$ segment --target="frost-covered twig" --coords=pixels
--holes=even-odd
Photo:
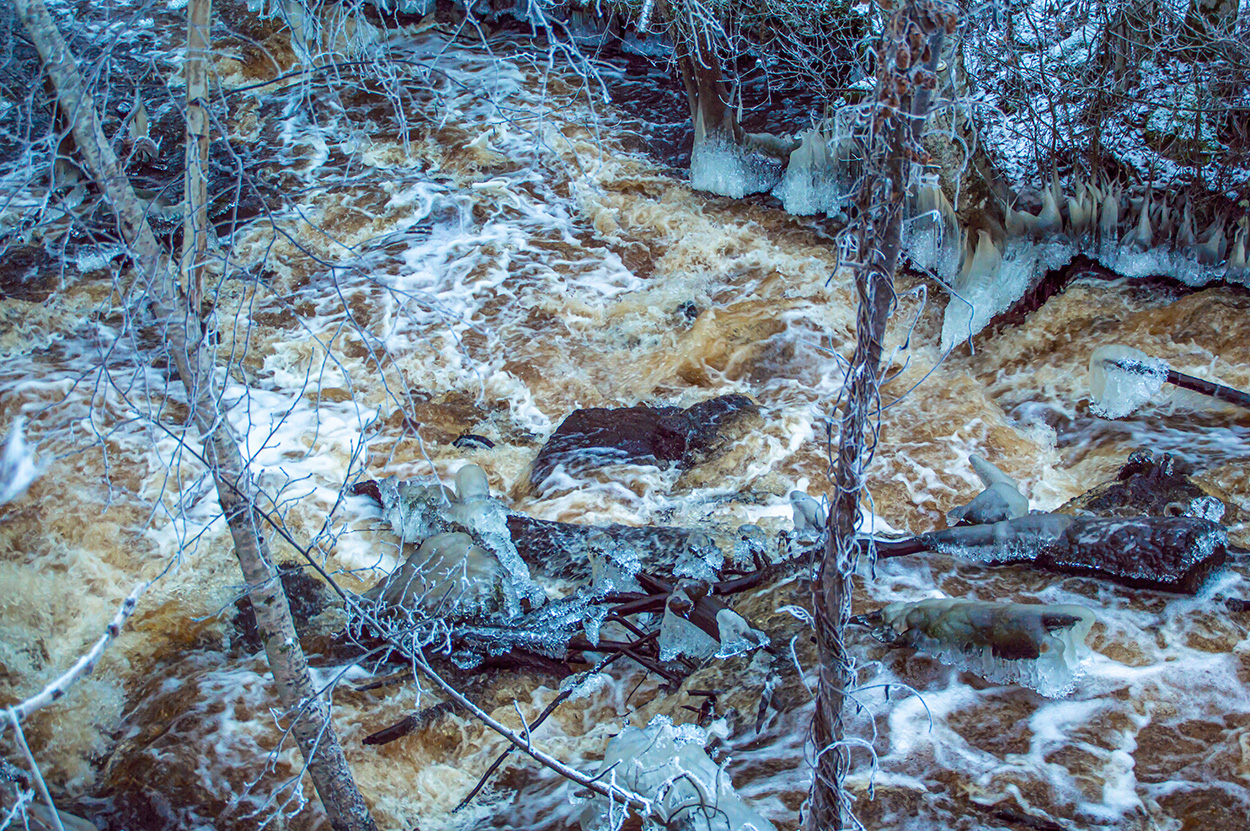
[[[123,602],[114,618],[108,625],[104,633],[88,653],[80,657],[70,669],[49,684],[39,693],[14,706],[10,707],[8,711],[15,727],[18,721],[27,719],[31,714],[64,696],[72,685],[82,677],[91,673],[111,641],[117,637],[126,620],[134,613],[139,599],[149,586],[149,581],[137,586]]]
[[[15,706],[8,709],[9,721],[13,728],[17,745],[22,752],[30,768],[34,785],[48,808],[55,831],[65,831],[58,812],[47,788],[37,763],[25,739],[21,726],[21,720],[16,711]]]

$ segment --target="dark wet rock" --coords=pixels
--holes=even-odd
[[[576,410],[563,421],[540,450],[531,470],[530,483],[538,486],[560,465],[569,470],[620,463],[680,463],[684,468],[700,463],[716,452],[728,427],[758,412],[758,407],[747,396],[732,394],[703,401],[688,408],[640,406],[619,408],[592,408]]]
[[[1104,578],[1123,585],[1195,594],[1208,577],[1228,560],[1226,529],[1212,521],[1197,517],[1095,517],[1037,513],[1013,520],[984,525],[963,526],[928,533],[907,541],[878,543],[878,555],[887,557],[933,550],[956,557],[990,564],[1025,563],[1056,572]]]
[[[14,245],[6,249],[0,246],[0,296],[30,302],[41,302],[49,297],[56,288],[61,277],[63,265],[55,259],[41,246]]]
[[[1118,472],[1114,480],[1097,486],[1059,508],[1057,512],[1071,514],[1089,514],[1106,517],[1153,516],[1197,516],[1219,521],[1229,505],[1220,495],[1204,488],[1192,478],[1193,469],[1191,465],[1168,454],[1153,455],[1148,452],[1137,452],[1132,454]]]

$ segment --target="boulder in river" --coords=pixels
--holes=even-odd
[[[622,463],[677,463],[685,467],[697,464],[716,452],[726,437],[727,428],[758,412],[758,406],[744,395],[731,394],[702,401],[688,408],[640,406],[617,408],[590,408],[575,410],[566,417],[540,450],[531,470],[530,483],[537,487],[560,466],[573,470]]]

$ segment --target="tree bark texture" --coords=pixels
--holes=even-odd
[[[71,126],[80,154],[114,210],[122,234],[134,256],[136,270],[144,282],[142,288],[156,318],[165,322],[165,338],[188,395],[192,420],[204,438],[205,457],[214,476],[220,502],[229,527],[282,704],[292,715],[291,729],[333,827],[345,831],[374,831],[375,825],[353,779],[329,718],[328,704],[316,693],[277,573],[271,561],[254,502],[254,486],[215,386],[213,361],[197,314],[178,293],[169,257],[150,230],[144,211],[105,135],[95,107],[73,57],[43,0],[15,0],[16,10],[33,41],[56,88],[59,106]],[[198,60],[203,61],[208,38],[208,7],[196,8],[202,0],[192,0],[188,14],[192,30],[199,26],[202,39]],[[188,247],[201,266],[203,250],[193,241]],[[207,142],[207,118],[193,140]],[[186,214],[194,217],[204,206],[190,203]],[[187,61],[197,60],[194,48],[190,49]],[[197,72],[202,80],[205,70],[202,62]],[[188,186],[188,197],[196,199],[194,190]],[[188,67],[189,82],[197,73]]]
[[[182,287],[187,296],[187,304],[192,315],[199,317],[203,300],[204,269],[208,238],[208,219],[207,170],[210,135],[210,127],[207,105],[209,87],[207,75],[212,13],[212,0],[190,0],[188,6],[188,29],[187,52],[184,67],[187,89],[187,129],[185,179],[186,208],[184,214],[184,233],[181,265]]]
[[[856,346],[847,372],[838,451],[828,523],[829,539],[822,559],[813,597],[819,665],[817,699],[812,731],[816,757],[812,792],[806,819],[806,831],[841,831],[847,819],[848,799],[842,787],[851,759],[844,742],[842,715],[846,694],[853,684],[853,669],[842,635],[851,615],[851,579],[855,568],[856,538],[859,522],[859,496],[876,443],[869,422],[879,411],[880,364],[887,323],[894,306],[893,277],[899,256],[906,189],[912,166],[926,162],[920,139],[933,91],[937,86],[936,68],[944,35],[955,31],[955,12],[942,0],[907,0],[895,6],[877,47],[877,92],[868,117],[869,157],[858,195],[859,221],[855,278],[859,297]]]

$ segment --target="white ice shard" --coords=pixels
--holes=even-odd
[[[1124,345],[1112,344],[1099,347],[1091,354],[1089,365],[1089,381],[1091,393],[1090,410],[1101,417],[1113,419],[1129,415],[1159,393],[1168,376],[1169,365],[1163,360],[1152,358],[1142,351]]]
[[[10,429],[0,456],[0,506],[19,498],[41,473],[41,468],[25,441],[23,433],[23,419],[19,417],[15,420]]]
[[[642,827],[677,829],[684,831],[776,831],[773,825],[745,803],[735,791],[724,766],[715,764],[704,750],[708,733],[693,725],[674,726],[665,716],[657,716],[644,728],[627,726],[607,744],[598,779],[612,783],[652,800],[652,812]],[[619,803],[611,804],[603,797],[595,797],[581,813],[580,822],[583,831],[618,831],[626,813]]]
[[[1071,693],[1092,654],[1085,641],[1095,621],[1094,613],[1083,606],[1004,603],[945,598],[936,598],[913,602],[895,602],[864,619],[876,627],[874,634],[887,642],[914,647],[948,663],[996,682],[1016,683],[1053,698]]]

